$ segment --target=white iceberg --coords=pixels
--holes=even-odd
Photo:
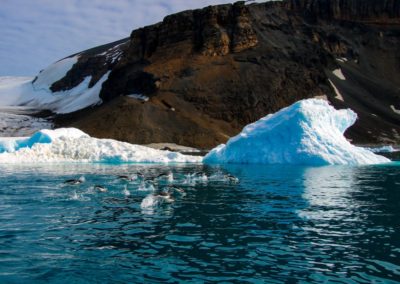
[[[317,99],[306,99],[298,102],[273,114],[267,116],[252,124],[246,126],[240,134],[230,139],[226,145],[221,145],[212,150],[204,159],[204,163],[212,164],[217,163],[262,164],[282,164],[321,165],[355,165],[388,163],[390,160],[365,149],[352,145],[343,135],[346,129],[355,123],[357,116],[351,109],[336,110],[325,101]]]
[[[72,128],[61,128],[56,130],[52,130],[44,129],[37,132],[30,137],[26,138],[0,138],[0,153],[7,152],[15,152],[23,148],[32,148],[35,144],[40,143],[44,144],[45,143],[51,143],[56,140],[62,137],[67,137],[72,139],[76,139],[84,137],[88,137],[90,136],[78,129]]]
[[[110,139],[101,139],[93,138],[78,129],[70,128],[64,128],[53,130],[43,130],[38,132],[29,138],[18,138],[14,139],[6,138],[0,138],[0,164],[21,164],[54,163],[76,162],[83,163],[200,163],[203,157],[189,156],[174,152],[158,150],[143,146],[131,144]]]

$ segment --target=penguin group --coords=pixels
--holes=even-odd
[[[143,192],[151,192],[142,201],[140,205],[142,209],[151,208],[159,205],[171,203],[180,198],[186,195],[186,193],[184,189],[176,185],[173,172],[172,172],[155,175],[146,175],[140,172],[129,175],[119,175],[115,176],[116,182],[121,181],[125,183],[122,194],[127,197],[131,195],[131,194],[128,188],[129,183],[139,184],[137,190]],[[221,181],[235,184],[239,183],[239,179],[231,174],[225,174],[221,173],[209,176],[203,172],[196,172],[192,173],[184,174],[184,179],[180,183],[184,186],[193,186],[198,183],[205,184],[211,181]],[[70,186],[78,186],[86,182],[85,176],[82,176],[77,179],[70,179],[65,181],[64,184]],[[96,184],[92,188],[95,192],[102,193],[108,192],[108,188],[100,184]]]

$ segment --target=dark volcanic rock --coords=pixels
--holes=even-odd
[[[88,87],[94,86],[101,78],[104,75],[116,65],[117,61],[116,59],[123,54],[129,42],[127,38],[122,40],[94,48],[72,56],[79,55],[79,60],[68,72],[65,77],[53,84],[50,88],[52,92],[55,92],[72,89],[81,83],[87,76],[91,76],[91,80]]]
[[[101,98],[106,102],[97,108],[59,117],[57,121],[60,126],[76,126],[94,136],[114,138],[135,143],[169,142],[203,148],[210,148],[239,132],[243,126],[298,100],[311,97],[324,96],[337,107],[350,107],[358,113],[360,119],[345,135],[359,143],[391,143],[400,141],[400,116],[395,110],[400,108],[400,0],[287,0],[283,1],[246,5],[242,1],[232,5],[209,6],[203,9],[183,12],[166,17],[163,22],[133,31],[130,38],[106,47],[81,53],[80,59],[67,76],[52,86],[53,91],[75,86],[87,76],[92,76],[92,85],[107,72],[111,72],[101,91]],[[131,94],[139,94],[151,97],[148,102],[122,97]],[[346,80],[334,75],[332,71],[341,68]],[[120,52],[118,60],[110,60],[114,51]]]
[[[400,23],[400,2],[397,0],[291,0],[286,2],[288,8],[316,20],[320,19],[327,20],[342,20],[372,23],[380,23],[384,24],[389,23]]]
[[[165,18],[163,22],[158,24],[133,31],[131,35],[131,43],[129,48],[120,64],[115,68],[108,81],[104,86],[100,96],[106,101],[122,95],[126,95],[136,92],[151,96],[157,91],[156,83],[159,79],[149,77],[146,72],[138,72],[137,70],[152,65],[154,56],[190,56],[195,54],[207,56],[221,56],[246,50],[257,45],[258,41],[251,23],[251,17],[248,7],[239,2],[233,5],[212,6],[199,10],[182,12]],[[145,83],[140,79],[145,76]],[[150,87],[144,87],[147,83]]]

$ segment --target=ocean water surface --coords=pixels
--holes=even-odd
[[[86,165],[0,166],[0,283],[105,283],[109,282],[122,283],[188,283],[280,283],[284,282],[315,283],[397,283],[400,279],[400,163],[388,165],[353,167],[340,166],[318,167],[278,166],[223,166],[183,165],[168,166],[154,165]],[[147,180],[144,184],[141,177],[133,181],[120,180],[117,175],[130,175],[141,172]],[[78,185],[65,185],[64,180],[76,179],[85,176],[85,182]],[[158,193],[164,190],[175,190],[168,200]],[[95,184],[103,186],[105,190],[95,189]]]

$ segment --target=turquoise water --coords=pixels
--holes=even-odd
[[[0,166],[0,283],[105,283],[109,282],[152,283],[164,282],[219,283],[322,283],[395,283],[400,280],[400,164],[387,166],[345,167],[236,166],[229,167],[132,165],[116,166],[105,165],[11,166]],[[148,178],[173,171],[174,177],[173,184],[182,191],[169,202],[145,208],[140,205],[152,192],[139,189],[140,181],[126,182],[115,176],[141,172]],[[84,176],[86,181],[79,185],[64,185],[65,180]],[[187,173],[204,173],[209,179],[188,180]],[[160,189],[168,187],[168,181],[161,177],[155,187]],[[92,188],[98,184],[107,188],[108,192],[100,192]],[[239,183],[226,177],[228,173],[239,178]]]

